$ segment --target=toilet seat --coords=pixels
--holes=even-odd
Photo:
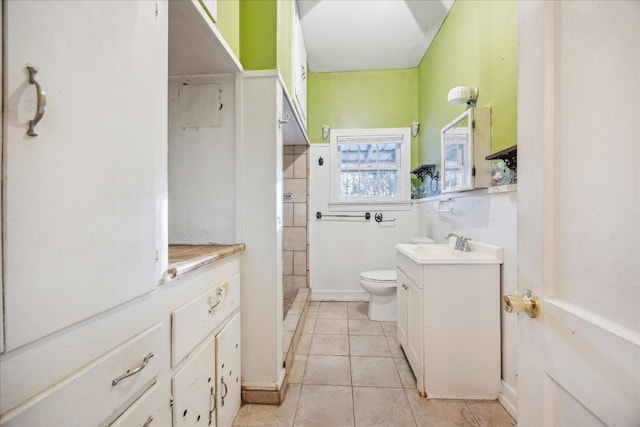
[[[394,268],[393,270],[377,270],[367,271],[360,273],[360,279],[371,283],[384,284],[388,284],[390,285],[397,281],[397,272]]]

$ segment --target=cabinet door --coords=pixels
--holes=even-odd
[[[398,301],[397,310],[398,315],[397,326],[397,330],[398,340],[400,344],[406,352],[407,344],[408,308],[408,292],[409,292],[407,283],[408,281],[406,276],[402,271],[398,269],[397,272],[398,283],[397,294]]]
[[[307,116],[307,56],[305,44],[301,25],[297,16],[297,12],[295,12],[294,29],[294,70],[293,74],[294,86],[294,95],[297,106],[304,125],[306,128]]]
[[[195,352],[190,360],[176,373],[172,379],[173,405],[173,427],[215,425],[216,410],[215,349],[216,342],[212,337],[205,345]]]
[[[156,154],[166,141],[167,51],[167,3],[150,1],[97,2],[3,1],[5,17],[4,48],[4,196],[4,289],[6,349],[10,350],[146,293],[156,284],[155,209]],[[39,68],[35,78],[46,93],[46,112],[36,127],[37,136],[27,136],[28,123],[36,112],[36,86],[28,83],[27,63]]]
[[[422,376],[423,356],[423,308],[422,289],[417,286],[412,280],[407,279],[408,291],[408,297],[407,310],[408,314],[407,331],[407,346],[405,349],[405,353],[416,377],[419,378]]]
[[[218,390],[217,395],[218,427],[230,427],[241,403],[241,333],[240,314],[238,313],[229,322],[220,333],[216,336],[217,348],[217,370]]]

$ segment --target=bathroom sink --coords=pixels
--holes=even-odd
[[[453,244],[397,244],[396,249],[417,263],[422,264],[501,264],[503,260],[502,248],[497,246],[481,242],[473,241],[469,241],[469,246],[472,251],[466,252],[455,250]]]

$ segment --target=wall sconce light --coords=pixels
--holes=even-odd
[[[330,130],[330,126],[328,125],[323,125],[322,128],[322,139],[325,140],[328,138]]]
[[[413,137],[417,137],[420,125],[419,122],[412,122],[411,125],[411,133]]]
[[[469,106],[475,105],[479,94],[479,90],[476,86],[470,87],[462,86],[458,86],[451,89],[448,93],[448,103],[453,104],[465,104],[465,103]]]

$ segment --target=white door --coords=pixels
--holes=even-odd
[[[10,350],[150,291],[155,285],[155,208],[156,154],[166,142],[167,52],[167,8],[165,2],[41,1],[4,1],[4,128],[3,229],[5,349]],[[37,67],[36,80],[47,94],[46,112],[36,127],[37,136],[27,136],[27,124],[36,111],[36,87],[28,81],[27,63]]]
[[[520,426],[639,426],[640,422],[640,135],[640,1],[526,1],[519,3],[518,163],[519,245],[519,292],[532,288],[541,299],[541,316],[533,319],[519,312],[518,421]]]

